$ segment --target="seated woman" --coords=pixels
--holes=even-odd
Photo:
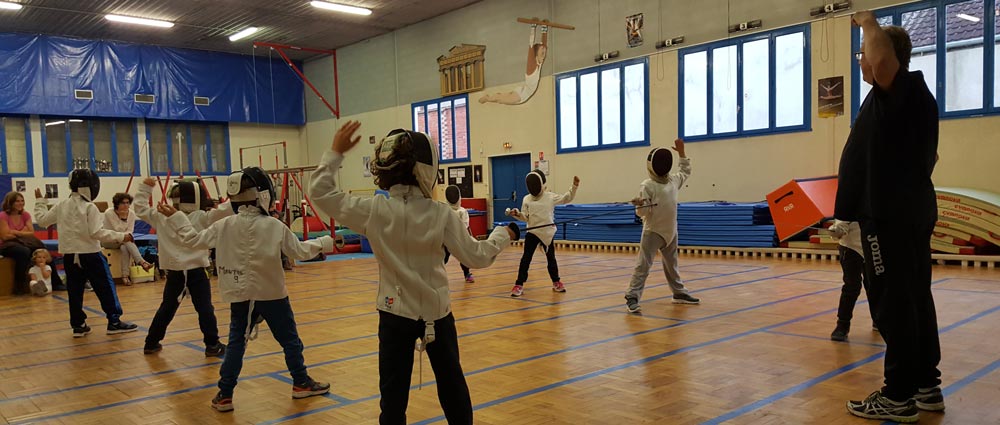
[[[25,246],[19,239],[19,237],[35,238],[34,229],[30,213],[24,210],[25,202],[23,195],[17,192],[8,192],[3,200],[0,215],[0,255],[13,259],[15,263],[14,294],[29,294],[28,279],[28,271],[32,264],[32,247]],[[65,288],[58,273],[52,273],[52,287],[57,290],[61,290]],[[51,257],[49,262],[51,266]]]
[[[105,212],[105,228],[114,231],[132,234],[135,228],[136,214],[131,210],[132,196],[126,193],[118,193],[113,196],[112,203],[112,208],[108,208]],[[124,242],[111,244],[101,243],[107,249],[120,249],[122,256],[121,266],[122,270],[122,281],[127,286],[133,285],[130,279],[130,267],[134,264],[140,264],[143,269],[147,271],[154,266],[144,260],[134,242]]]

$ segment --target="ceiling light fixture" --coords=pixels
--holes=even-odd
[[[135,24],[159,27],[166,28],[170,28],[174,26],[173,22],[126,16],[109,14],[104,17],[109,21]]]
[[[84,121],[80,119],[79,119],[70,119],[69,122],[74,123],[80,123]]]
[[[232,35],[228,38],[233,42],[240,40],[249,36],[255,33],[259,30],[257,27],[249,27],[237,33]]]
[[[962,13],[960,13],[956,15],[956,17],[970,21],[976,23],[980,22],[981,20],[980,18]]]
[[[23,7],[21,4],[17,3],[10,2],[4,1],[0,1],[0,9],[13,10],[19,10]]]
[[[65,124],[65,121],[55,121],[46,123],[45,124],[46,127],[50,126],[59,125]]]
[[[316,0],[309,2],[313,7],[346,13],[366,16],[371,15],[372,11],[370,9],[323,1]]]

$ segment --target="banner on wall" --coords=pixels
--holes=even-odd
[[[830,118],[840,116],[844,114],[844,93],[843,76],[825,78],[818,80],[818,113],[820,118]]]
[[[633,48],[642,45],[643,39],[641,31],[643,26],[643,13],[636,14],[626,17],[626,28],[628,47]]]

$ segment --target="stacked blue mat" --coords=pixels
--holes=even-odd
[[[642,228],[641,222],[635,214],[634,209],[630,204],[618,203],[606,204],[573,204],[556,206],[555,215],[556,222],[572,220],[577,220],[558,226],[556,238],[563,240],[599,242],[639,242],[641,238]],[[597,217],[592,217],[600,214],[608,214]]]
[[[774,225],[766,202],[751,203],[702,202],[700,203],[681,203],[678,207],[678,219],[679,245],[698,246],[752,247],[777,247]]]

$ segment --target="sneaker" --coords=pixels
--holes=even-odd
[[[471,275],[469,275],[465,277],[465,282],[468,283],[474,283],[475,281],[474,277]]]
[[[221,358],[224,356],[226,349],[226,345],[221,343],[216,343],[215,345],[206,347],[205,352],[205,358],[212,357],[217,357]]]
[[[89,282],[85,282],[84,289],[87,291],[93,292],[94,290],[92,286]]]
[[[700,304],[700,299],[694,297],[686,293],[681,294],[677,294],[673,295],[672,304]]]
[[[523,295],[524,291],[523,286],[521,285],[514,285],[511,291],[510,296],[513,297],[519,297]]]
[[[566,292],[566,290],[564,285],[561,281],[557,281],[552,283],[552,289],[554,292],[558,292],[562,293]]]
[[[212,400],[211,404],[212,408],[219,412],[229,412],[234,410],[231,396],[225,396],[219,391]]]
[[[315,381],[310,378],[306,383],[299,385],[293,385],[292,397],[295,399],[300,399],[318,395],[322,395],[328,393],[330,388],[330,383],[322,383]]]
[[[85,336],[91,332],[91,328],[87,325],[85,324],[80,327],[74,327],[73,330],[73,337],[76,338],[80,338]]]
[[[158,343],[157,343],[153,345],[148,345],[144,346],[143,351],[144,355],[149,355],[157,353],[161,351],[162,351],[162,345]]]
[[[106,335],[112,335],[133,332],[138,330],[138,326],[133,323],[123,321],[119,321],[115,323],[108,323]]]
[[[831,340],[836,341],[842,342],[847,340],[847,336],[849,332],[850,328],[849,324],[838,323],[835,329],[832,333],[830,337]]]
[[[864,418],[891,421],[903,423],[913,423],[919,421],[919,412],[913,399],[902,402],[896,402],[882,395],[880,390],[874,392],[862,401],[858,401],[852,400],[847,402],[846,406],[848,411],[853,415]]]
[[[920,388],[913,398],[918,409],[928,411],[943,411],[945,408],[943,395],[939,386],[936,386],[932,388]]]
[[[641,308],[639,304],[637,299],[633,298],[626,297],[626,306],[628,313],[637,313],[641,311]]]

